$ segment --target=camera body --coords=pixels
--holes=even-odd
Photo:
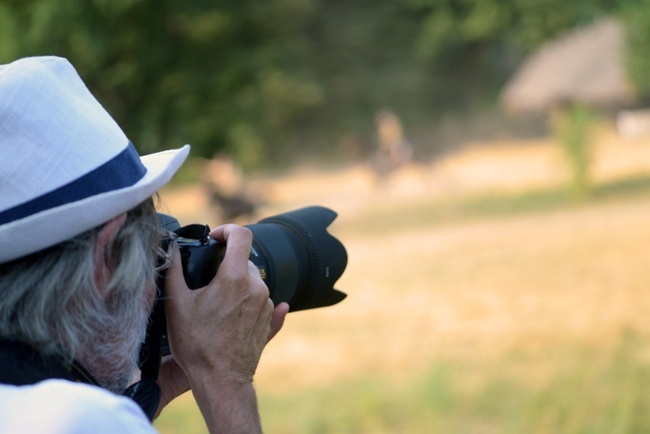
[[[313,206],[262,219],[258,223],[246,226],[254,235],[249,259],[258,269],[262,278],[269,289],[271,298],[276,305],[281,302],[289,302],[291,312],[336,304],[345,298],[345,294],[332,287],[342,274],[347,264],[347,253],[342,244],[327,232],[327,228],[337,216],[335,212],[323,207]],[[159,219],[162,227],[177,234],[177,242],[181,254],[183,270],[186,282],[189,288],[196,289],[207,285],[217,272],[225,253],[225,246],[208,237],[209,229],[206,225],[192,225],[181,227],[177,220],[169,215],[159,214]]]

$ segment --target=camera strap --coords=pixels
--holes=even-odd
[[[4,341],[0,342],[0,383],[19,386],[35,384],[48,379],[61,379],[73,382],[84,383],[101,387],[97,380],[84,368],[76,361],[68,362],[59,356],[44,356],[27,344],[17,341]]]
[[[18,341],[0,341],[0,383],[18,386],[32,385],[50,379],[59,379],[77,383],[82,383],[102,387],[100,383],[80,364],[76,361],[69,362],[58,356],[43,356],[30,346]],[[160,401],[160,389],[155,382],[148,379],[143,380],[129,387],[123,395],[135,401],[143,410],[149,419],[152,421]]]
[[[158,275],[156,282],[156,296],[153,308],[149,318],[145,340],[141,345],[138,364],[141,372],[141,380],[128,388],[125,393],[141,407],[150,420],[153,420],[161,399],[161,391],[157,381],[159,375],[162,358],[162,346],[166,338],[166,322],[162,297],[162,292],[165,286],[166,273],[163,269]],[[169,244],[174,242],[170,239],[161,239],[161,248],[167,251]]]
[[[139,356],[139,365],[141,372],[141,380],[128,387],[123,394],[137,403],[152,422],[161,400],[161,389],[157,383],[162,357],[160,346],[161,344],[162,336],[166,329],[166,324],[164,318],[163,303],[160,297],[160,291],[158,288],[156,299],[149,323],[145,340],[141,345]],[[159,277],[157,285],[164,284],[164,277]]]
[[[166,320],[162,296],[165,285],[166,274],[164,270],[159,273],[156,284],[157,288],[156,298],[153,309],[150,315],[145,341],[141,345],[139,360],[139,365],[141,372],[141,380],[128,388],[124,394],[134,400],[143,410],[152,421],[161,399],[161,390],[157,383],[163,355],[169,354]],[[204,243],[208,243],[210,228],[206,225],[193,224],[174,230],[178,237],[196,239]],[[162,238],[160,246],[164,251],[168,250],[170,243],[175,242],[171,239]]]

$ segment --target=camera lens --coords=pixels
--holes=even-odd
[[[262,277],[269,288],[271,297],[275,304],[284,301],[288,302],[292,311],[301,310],[332,305],[345,298],[345,294],[332,287],[342,274],[347,264],[347,254],[342,244],[327,232],[327,227],[333,222],[337,215],[334,211],[323,207],[309,207],[266,218],[255,224],[246,226],[253,234],[253,243],[250,259],[260,270]]]

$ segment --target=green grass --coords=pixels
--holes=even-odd
[[[650,432],[650,338],[644,333],[629,331],[608,342],[561,339],[534,345],[529,349],[519,347],[487,356],[469,351],[462,357],[442,356],[428,362],[428,368],[420,372],[391,371],[382,375],[359,374],[333,382],[326,387],[310,387],[281,392],[266,388],[259,390],[260,411],[266,434],[320,433],[364,433],[555,434],[633,434]],[[600,204],[646,200],[650,197],[650,177],[637,177],[595,186],[588,198],[579,199],[566,189],[552,188],[511,195],[480,195],[442,202],[434,201],[409,205],[399,209],[373,209],[339,226],[336,232],[349,231],[361,238],[406,227],[410,230],[474,219],[500,218],[529,213],[541,213]],[[189,434],[206,432],[200,413],[192,399],[182,399],[168,408],[155,425],[164,434],[178,433]],[[580,285],[580,275],[569,284]],[[381,345],[381,336],[377,336],[376,345]]]
[[[650,432],[650,394],[646,388],[650,383],[650,367],[643,358],[644,344],[636,336],[623,336],[617,348],[603,354],[601,348],[557,348],[544,355],[525,355],[512,353],[502,360],[484,364],[480,360],[464,361],[439,361],[426,372],[412,376],[407,375],[389,378],[367,378],[334,384],[326,388],[283,395],[263,393],[260,397],[262,415],[267,433],[483,433],[530,433],[583,434],[641,433]],[[546,366],[541,379],[528,378],[526,373],[539,364]]]
[[[612,348],[587,347],[580,343],[572,347],[550,348],[543,354],[524,354],[513,351],[498,360],[439,360],[423,373],[394,375],[390,377],[369,377],[338,382],[327,387],[283,393],[264,391],[259,395],[260,410],[266,434],[293,434],[400,433],[517,434],[521,433],[558,434],[629,434],[650,432],[650,366],[644,355],[649,348],[646,341],[632,333],[620,337],[618,345]],[[163,433],[202,433],[206,430],[194,402],[185,399],[181,405],[176,405],[156,422],[156,427]]]

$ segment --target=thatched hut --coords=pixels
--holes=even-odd
[[[515,114],[531,113],[536,114],[544,114],[558,105],[573,103],[581,103],[592,108],[601,108],[616,109],[630,104],[634,99],[632,87],[626,73],[624,62],[624,34],[622,25],[618,20],[611,18],[603,18],[588,26],[577,29],[547,43],[525,60],[504,88],[501,95],[501,102],[507,112]]]

